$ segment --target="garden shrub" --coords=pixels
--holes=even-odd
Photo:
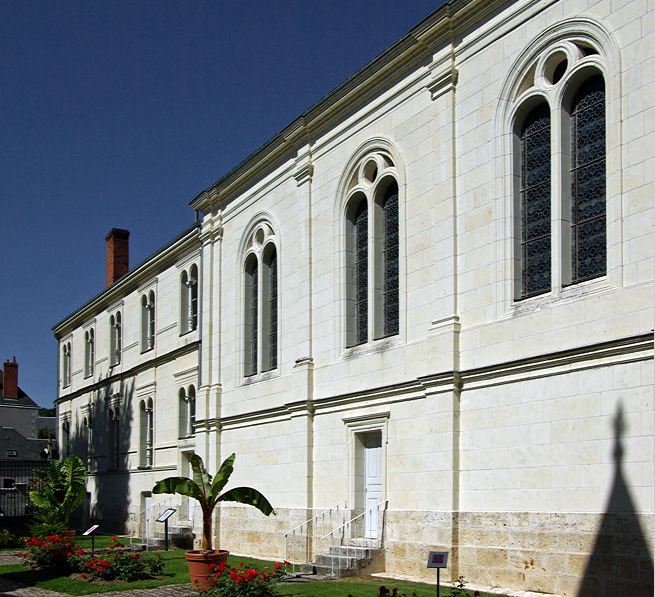
[[[24,563],[32,568],[49,569],[54,569],[65,574],[72,572],[81,572],[84,579],[93,580],[99,579],[106,580],[123,580],[129,582],[148,578],[161,574],[164,566],[162,558],[159,554],[153,554],[143,555],[137,552],[125,550],[125,544],[118,542],[116,537],[112,537],[113,542],[109,549],[110,553],[100,557],[94,557],[85,553],[83,549],[75,546],[71,541],[57,535],[52,535],[42,539],[33,537],[26,541],[25,545],[28,551],[17,555],[24,557]]]
[[[280,563],[276,563],[271,570],[267,566],[261,570],[254,568],[246,569],[242,563],[237,567],[232,567],[224,563],[217,565],[211,564],[212,572],[209,577],[212,587],[197,589],[203,594],[221,597],[272,597],[277,595],[277,585],[287,572]]]
[[[22,546],[24,542],[23,538],[17,536],[6,529],[0,529],[0,548],[15,547]]]

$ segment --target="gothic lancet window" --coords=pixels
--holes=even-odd
[[[196,394],[194,385],[190,385],[187,389],[181,388],[178,393],[179,399],[179,437],[183,438],[194,436],[194,426],[196,415]]]
[[[95,356],[95,334],[93,329],[89,329],[85,334],[85,360],[84,367],[85,377],[89,377],[93,375]]]
[[[515,221],[514,245],[516,281],[514,299],[524,299],[547,293],[556,293],[568,286],[603,276],[607,274],[606,159],[606,121],[605,82],[598,50],[585,42],[559,41],[535,59],[520,87],[521,95],[514,113],[515,181]]]
[[[122,347],[122,321],[121,312],[119,311],[110,317],[110,366],[118,365],[121,361]]]
[[[279,317],[278,294],[278,251],[275,237],[272,229],[267,223],[261,223],[248,238],[244,268],[244,375],[248,377],[276,369],[278,365],[278,325]]]
[[[549,291],[551,284],[551,128],[550,110],[546,104],[540,104],[529,113],[523,125],[521,136],[521,195],[522,233],[521,244],[522,266],[522,296],[526,297]]]
[[[188,271],[183,271],[180,280],[180,327],[182,333],[187,333],[196,329],[198,320],[198,268],[194,263]]]
[[[64,344],[62,351],[62,383],[63,387],[69,386],[71,382],[71,361],[72,357],[71,344],[72,343],[68,342]]]
[[[606,189],[605,148],[605,90],[602,76],[596,75],[582,84],[573,101],[571,119],[571,185],[572,283],[581,281],[603,275],[606,270],[606,211],[605,207]]]
[[[352,180],[345,212],[346,288],[346,346],[350,347],[366,343],[370,341],[396,335],[400,332],[399,192],[395,168],[387,153],[378,152],[368,155],[361,161]]]
[[[141,311],[142,318],[141,322],[142,326],[142,352],[148,351],[154,349],[155,339],[155,296],[154,291],[150,291],[147,295],[143,295],[141,301]]]

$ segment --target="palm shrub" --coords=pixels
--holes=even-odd
[[[47,470],[34,470],[37,480],[28,495],[36,508],[35,517],[38,522],[32,530],[38,530],[39,526],[51,532],[56,531],[67,530],[72,512],[81,505],[84,498],[87,472],[81,459],[74,455],[70,455],[63,462],[58,460],[50,460]],[[36,532],[35,535],[42,535],[42,532]]]
[[[219,502],[235,502],[253,506],[267,516],[275,512],[266,498],[258,490],[248,487],[237,487],[221,493],[232,473],[235,456],[233,452],[223,463],[214,477],[207,473],[201,457],[195,454],[191,458],[191,465],[193,473],[193,479],[185,477],[169,477],[158,482],[151,491],[155,494],[178,494],[192,498],[198,501],[202,510],[203,522],[202,550],[209,551],[213,550],[212,524],[213,512]]]

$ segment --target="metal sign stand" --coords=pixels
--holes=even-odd
[[[93,558],[94,554],[94,541],[95,537],[94,532],[99,526],[100,525],[94,525],[87,529],[84,533],[83,531],[82,535],[85,536],[91,535],[92,556]]]
[[[429,554],[427,568],[437,568],[437,586],[436,593],[437,597],[440,597],[440,569],[447,567],[448,552],[442,552],[431,551]]]
[[[168,518],[177,510],[173,508],[169,508],[163,512],[156,520],[158,522],[164,522],[165,544],[165,551],[168,551]]]

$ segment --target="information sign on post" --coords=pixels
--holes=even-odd
[[[165,536],[165,550],[168,551],[168,520],[177,509],[172,508],[168,508],[155,520],[158,522],[164,522],[165,530],[164,528]]]
[[[94,555],[94,541],[95,535],[93,534],[95,530],[100,526],[96,524],[92,526],[81,534],[85,536],[91,535],[92,555],[93,557]]]
[[[429,554],[427,568],[437,568],[437,597],[440,597],[440,568],[447,568],[448,552],[431,551]]]

